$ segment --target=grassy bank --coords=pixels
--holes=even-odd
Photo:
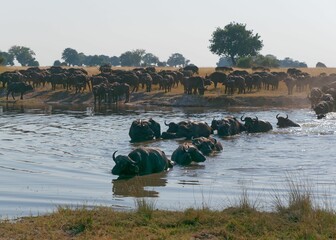
[[[256,202],[251,203],[245,190],[233,207],[216,211],[205,208],[199,209],[187,209],[183,211],[170,211],[156,210],[155,202],[137,198],[136,205],[136,210],[125,212],[118,211],[105,207],[99,207],[89,210],[84,207],[73,209],[60,207],[56,212],[49,215],[34,217],[27,217],[14,221],[0,221],[0,239],[128,239],[192,239],[196,240],[209,239],[213,240],[218,239],[336,239],[336,215],[334,211],[327,207],[314,206],[312,193],[307,185],[289,180],[287,196],[281,198],[276,193],[273,198],[274,212],[263,212],[256,209]]]

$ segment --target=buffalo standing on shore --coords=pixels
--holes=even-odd
[[[22,82],[10,82],[12,83],[8,83],[7,89],[7,93],[6,97],[7,101],[8,99],[9,94],[11,94],[13,99],[15,100],[14,93],[20,93],[20,98],[22,101],[24,93],[28,92],[33,90],[33,87],[29,84]]]

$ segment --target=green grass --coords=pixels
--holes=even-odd
[[[140,198],[135,201],[135,211],[117,211],[107,207],[97,207],[89,210],[84,207],[71,208],[67,207],[59,207],[56,212],[49,215],[22,218],[15,221],[0,221],[0,239],[128,239],[242,239],[336,239],[336,213],[331,209],[322,208],[315,203],[311,184],[307,181],[292,176],[287,178],[288,192],[283,196],[275,194],[274,203],[275,208],[273,212],[266,212],[258,210],[258,201],[250,201],[248,192],[245,188],[234,206],[221,210],[211,210],[207,208],[194,209],[190,208],[183,211],[165,211],[156,209],[156,201],[145,198]]]

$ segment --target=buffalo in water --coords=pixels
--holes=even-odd
[[[172,123],[167,124],[165,121],[165,125],[168,126],[168,130],[165,132],[163,132],[161,137],[165,139],[181,138],[184,137],[187,139],[190,139],[200,137],[209,137],[212,132],[212,130],[210,126],[205,122],[193,121],[182,121],[178,123],[170,122]]]
[[[206,158],[203,154],[194,144],[188,143],[183,143],[173,152],[172,157],[172,161],[173,161],[177,164],[185,166],[190,164],[193,162],[203,162],[207,159]]]
[[[300,127],[300,125],[296,123],[289,119],[288,120],[288,115],[286,115],[286,118],[281,116],[278,116],[281,114],[277,114],[276,117],[277,121],[278,119],[277,125],[279,128],[294,127]]]
[[[211,127],[213,131],[217,130],[217,134],[220,136],[230,136],[238,134],[245,130],[243,124],[238,121],[235,117],[229,116],[219,120],[212,119]]]
[[[240,120],[244,122],[244,126],[247,132],[250,133],[267,132],[273,129],[272,125],[268,121],[260,120],[256,116],[255,118],[247,117],[243,118],[243,115]]]
[[[223,147],[221,143],[214,138],[210,137],[208,138],[202,137],[198,137],[200,138],[196,138],[192,139],[192,144],[193,144],[205,155],[209,155],[215,151],[218,152],[223,150]]]
[[[160,124],[151,118],[148,120],[144,120],[140,119],[136,120],[133,121],[129,131],[129,135],[131,139],[132,142],[138,142],[151,140],[155,138],[155,139],[159,139],[161,134],[161,128]]]
[[[112,157],[115,163],[115,165],[111,171],[113,175],[118,175],[124,177],[130,177],[138,175],[145,175],[154,173],[158,173],[169,169],[169,168],[173,167],[173,162],[167,158],[166,154],[162,150],[155,148],[151,148],[141,147],[129,152],[128,156],[122,155],[115,156],[117,150],[113,153]]]

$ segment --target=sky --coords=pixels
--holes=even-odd
[[[247,29],[259,34],[264,46],[260,53],[264,55],[269,54],[275,55],[279,60],[287,57],[307,63],[309,67],[314,67],[318,61],[330,67],[336,67],[336,0],[284,0],[280,1],[270,0],[168,0],[38,0],[0,0],[1,11],[0,30],[0,51],[7,51],[13,45],[28,47],[36,53],[35,57],[41,66],[51,66],[55,60],[60,60],[63,50],[70,47],[87,55],[98,55],[119,56],[128,50],[142,49],[159,57],[160,61],[165,61],[174,53],[180,53],[194,64],[200,67],[215,67],[220,57],[211,53],[209,47],[212,34],[218,27],[223,28],[231,22],[246,24]]]

